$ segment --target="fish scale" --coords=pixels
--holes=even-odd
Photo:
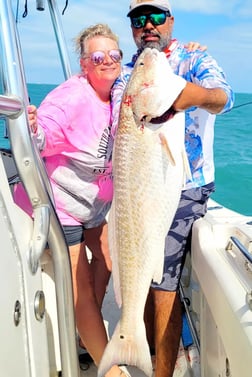
[[[159,117],[167,111],[185,85],[185,81],[172,73],[170,66],[164,54],[154,49],[145,49],[138,59],[124,93],[121,106],[119,124],[115,139],[113,156],[114,195],[108,222],[109,230],[109,244],[112,261],[112,270],[116,300],[121,308],[121,316],[110,341],[106,348],[98,369],[98,377],[103,377],[113,364],[123,364],[136,366],[148,376],[152,376],[152,366],[143,317],[145,304],[149,289],[152,280],[158,283],[162,281],[164,255],[165,237],[171,225],[178,204],[185,175],[185,167],[186,155],[184,145],[184,134],[185,122],[184,113],[180,112],[166,122],[158,124],[149,123],[152,118]]]

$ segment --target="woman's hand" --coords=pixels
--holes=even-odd
[[[36,106],[32,105],[28,105],[27,108],[28,116],[29,126],[32,133],[35,134],[37,133],[38,124],[37,123],[37,110]]]

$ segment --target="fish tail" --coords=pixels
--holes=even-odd
[[[98,372],[97,377],[104,377],[110,368],[114,365],[129,365],[134,366],[142,370],[147,376],[152,377],[152,365],[149,347],[147,342],[145,330],[144,323],[140,326],[139,325],[136,333],[132,336],[128,337],[121,334],[120,327],[120,322],[119,322],[110,341],[108,343],[105,350],[98,368]]]

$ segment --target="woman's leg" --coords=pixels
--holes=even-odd
[[[111,261],[109,256],[107,238],[107,223],[100,225],[102,226],[85,231],[85,242],[69,247],[72,267],[74,298],[76,317],[76,323],[79,335],[88,352],[92,357],[96,365],[98,366],[108,341],[105,327],[102,316],[101,309],[102,303],[110,275],[111,267]],[[116,364],[107,372],[106,377],[122,377],[125,375]],[[88,261],[85,244],[86,243],[92,253],[92,258],[91,263]]]
[[[75,309],[76,323],[77,328],[82,341],[85,345],[97,366],[107,343],[107,337],[99,305],[97,301],[94,286],[93,274],[86,254],[85,243],[83,242],[80,244],[69,246],[70,255],[72,270],[73,288]]]
[[[101,225],[95,228],[85,230],[85,239],[86,245],[92,253],[92,259],[90,264],[94,282],[94,287],[97,300],[98,304],[101,308],[104,297],[109,280],[111,273],[112,265],[110,256],[109,252],[108,241],[108,226],[106,222],[103,222]]]

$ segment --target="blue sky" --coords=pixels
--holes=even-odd
[[[191,40],[198,41],[208,46],[208,51],[218,62],[223,67],[229,81],[235,92],[252,93],[252,0],[246,0],[213,0],[209,1],[203,0],[171,0],[172,9],[175,20],[175,26],[173,36],[186,43]],[[29,83],[35,83],[58,84],[64,80],[52,27],[50,23],[50,16],[46,0],[44,13],[37,11],[35,6],[36,2],[28,0],[28,14],[26,18],[22,17],[24,1],[20,2],[19,9],[18,26],[23,52],[26,78]],[[61,19],[66,40],[72,69],[72,73],[78,72],[79,68],[78,60],[74,50],[73,38],[85,27],[100,22],[107,23],[119,37],[121,47],[124,53],[124,62],[128,62],[135,51],[135,47],[131,32],[129,20],[126,16],[129,5],[129,0],[69,0],[68,7]],[[57,1],[60,14],[65,5],[65,0]],[[13,1],[14,10],[16,8],[15,0]]]

